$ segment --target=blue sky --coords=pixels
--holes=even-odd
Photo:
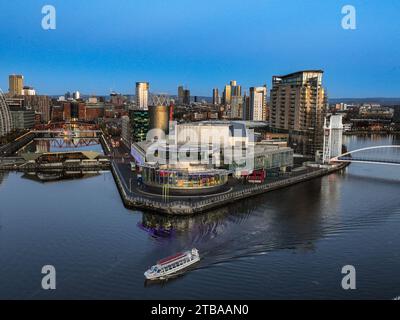
[[[39,94],[57,94],[77,90],[89,94],[107,94],[112,90],[133,94],[135,81],[150,81],[151,91],[176,94],[176,87],[181,84],[187,85],[194,95],[210,95],[213,87],[221,87],[231,79],[235,79],[246,88],[266,83],[270,86],[272,76],[304,69],[321,69],[325,70],[324,81],[330,97],[400,97],[400,0],[285,0],[197,0],[45,0],[0,0],[0,88],[8,91],[8,73],[22,73],[25,77],[25,83],[35,87]],[[341,26],[341,8],[348,3],[357,9],[357,30],[344,30]],[[48,4],[54,5],[57,11],[57,29],[46,31],[41,28],[42,6]]]

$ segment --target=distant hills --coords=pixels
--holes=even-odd
[[[391,106],[396,105],[400,105],[400,96],[399,98],[395,98],[375,97],[371,97],[369,98],[333,98],[329,99],[329,103],[333,104],[338,103],[343,103],[351,104],[353,103],[357,104],[362,103],[375,103],[383,105],[389,105]]]

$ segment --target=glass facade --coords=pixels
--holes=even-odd
[[[154,167],[144,166],[146,167],[142,167],[142,175],[143,181],[146,185],[160,187],[167,186],[174,189],[198,189],[221,186],[228,182],[228,172],[224,170],[214,170],[198,172],[189,172],[185,170],[158,169]]]
[[[149,130],[149,112],[146,110],[129,110],[129,115],[131,126],[132,141],[135,142],[139,142],[144,141],[146,140],[146,136]]]
[[[293,166],[293,151],[289,150],[291,151],[278,152],[274,153],[268,153],[257,155],[255,157],[254,161],[254,165],[255,169],[265,169],[267,170],[277,168],[285,167],[289,167]]]

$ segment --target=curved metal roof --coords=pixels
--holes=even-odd
[[[12,119],[10,110],[3,94],[2,90],[0,88],[0,136],[2,136],[8,133],[12,130],[13,125],[12,124]]]

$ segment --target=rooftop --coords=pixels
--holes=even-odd
[[[275,77],[278,77],[283,78],[296,76],[305,73],[324,73],[324,71],[320,69],[306,69],[308,70],[303,70],[295,72],[285,75],[279,75]]]

